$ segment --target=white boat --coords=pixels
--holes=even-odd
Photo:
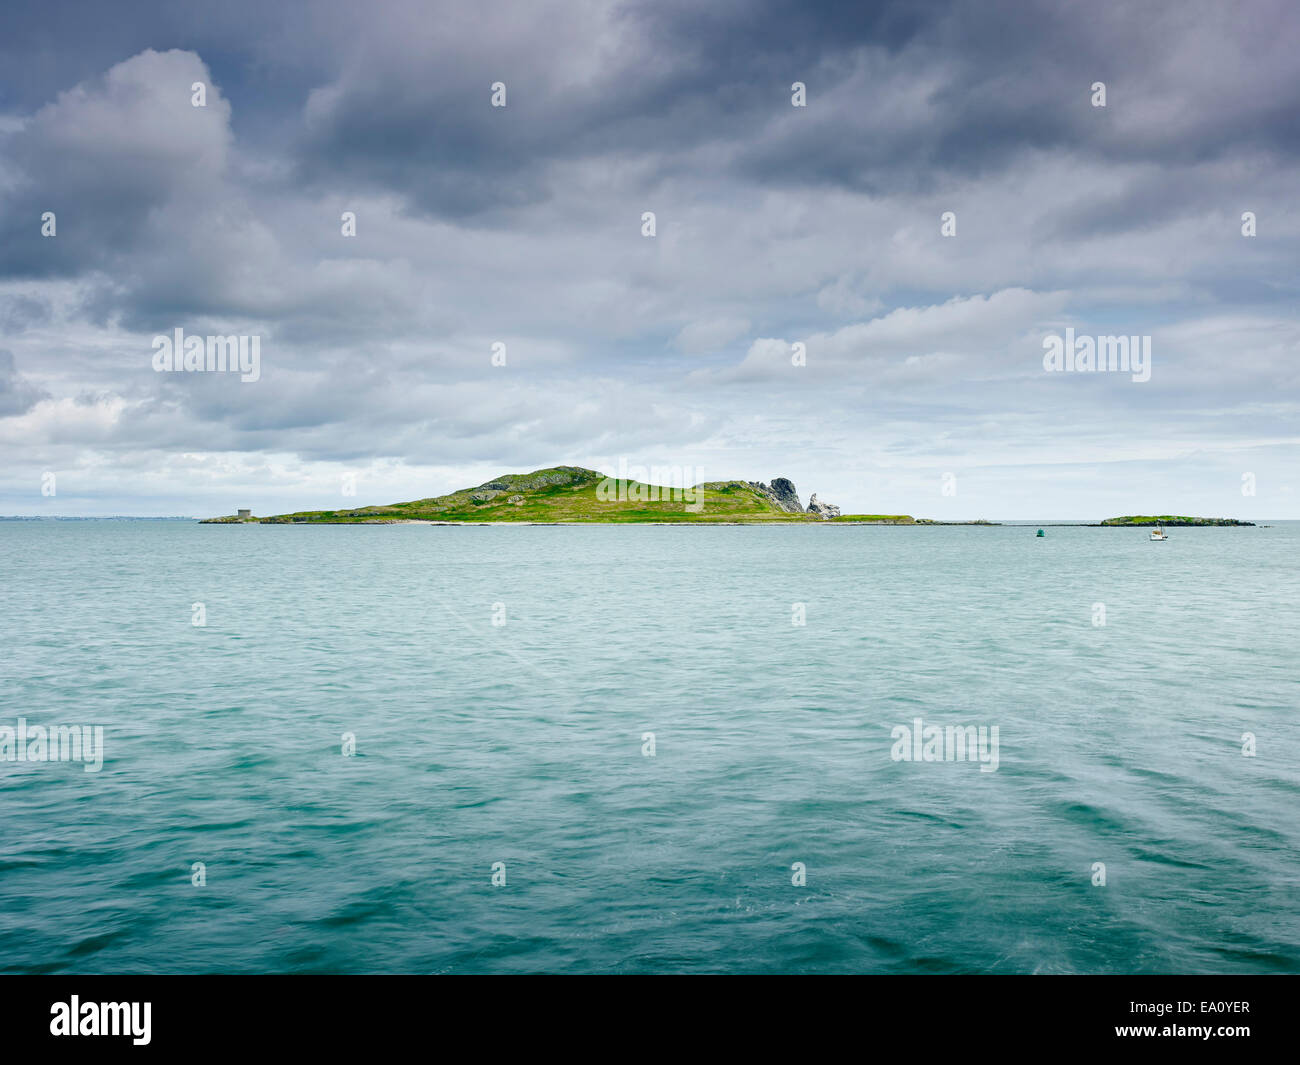
[[[1154,530],[1152,530],[1149,537],[1151,541],[1165,541],[1168,539],[1161,526],[1158,525]]]

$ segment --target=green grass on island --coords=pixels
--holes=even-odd
[[[520,474],[504,475],[482,485],[441,496],[407,502],[347,509],[307,511],[263,517],[228,517],[208,519],[209,523],[388,523],[405,521],[482,522],[670,523],[745,522],[824,523],[817,514],[786,512],[755,487],[744,481],[710,482],[685,489],[610,478],[599,472],[578,467],[562,466]],[[910,525],[915,520],[906,515],[851,515],[830,521]]]

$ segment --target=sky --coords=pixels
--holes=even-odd
[[[785,478],[848,513],[906,513],[938,519],[1092,519],[1135,513],[1300,519],[1300,181],[1300,9],[1292,0],[1032,2],[506,2],[118,3],[42,1],[0,8],[0,515],[210,515],[393,503],[476,485],[499,474],[558,465],[685,469],[705,480]],[[156,338],[182,335],[258,337],[258,374],[156,369]],[[1052,337],[1149,337],[1149,374],[1048,368]]]

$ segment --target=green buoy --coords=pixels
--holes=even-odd
[[[1045,537],[1044,529],[1038,529],[1036,535],[1038,537]]]

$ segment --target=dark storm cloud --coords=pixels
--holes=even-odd
[[[872,40],[837,39],[827,47],[859,61],[847,76],[817,85],[813,123],[786,121],[739,154],[737,165],[752,180],[841,185],[881,194],[905,185],[934,188],[953,178],[1000,173],[1023,162],[1029,152],[1057,152],[1116,164],[1142,162],[1181,166],[1251,152],[1293,158],[1300,150],[1300,112],[1290,103],[1300,95],[1300,30],[1290,4],[1270,1],[1233,8],[1211,3],[1131,7],[1090,3],[1041,4],[1008,2],[954,5],[941,12],[894,57],[872,56]],[[1098,80],[1107,86],[1107,108],[1091,106],[1091,85]]]
[[[362,39],[368,58],[313,95],[298,159],[300,178],[313,184],[359,181],[404,192],[417,209],[454,218],[544,201],[551,195],[549,164],[623,155],[652,158],[666,171],[677,166],[673,156],[716,141],[741,143],[789,108],[790,84],[824,71],[835,80],[838,57],[865,45],[894,52],[918,34],[928,15],[947,5],[906,3],[806,5],[770,2],[749,4],[580,6],[556,4],[514,9],[514,20],[474,25],[457,22],[446,34],[435,20],[415,19],[408,33]],[[507,85],[507,107],[489,107],[489,86],[498,80]]]
[[[550,164],[625,155],[651,160],[647,180],[683,169],[681,156],[700,146],[728,149],[727,167],[747,183],[796,186],[825,184],[880,194],[1007,170],[1032,151],[1058,151],[1112,161],[1190,164],[1246,151],[1292,156],[1300,149],[1300,113],[1290,104],[1300,93],[1299,34],[1286,2],[1265,0],[1233,12],[1217,4],[1146,5],[1138,27],[1130,9],[1089,3],[1017,3],[981,4],[755,4],[623,6],[608,20],[527,18],[503,39],[496,25],[459,24],[447,35],[417,20],[409,35],[361,37],[371,59],[316,91],[298,157],[299,175],[312,185],[352,180],[403,192],[416,209],[454,218],[540,202],[552,197]],[[805,81],[811,101],[805,114],[789,108],[790,84]],[[511,92],[508,108],[488,107],[488,85],[499,78]],[[1106,82],[1110,101],[1103,111],[1089,103],[1093,81]]]
[[[6,188],[0,191],[0,275],[33,277],[66,276],[122,266],[141,253],[149,254],[173,235],[168,225],[207,199],[226,166],[229,138],[227,127],[228,105],[214,93],[209,108],[191,107],[190,84],[211,79],[207,69],[190,53],[172,51],[164,53],[146,52],[114,67],[102,77],[64,92],[4,138]]]

